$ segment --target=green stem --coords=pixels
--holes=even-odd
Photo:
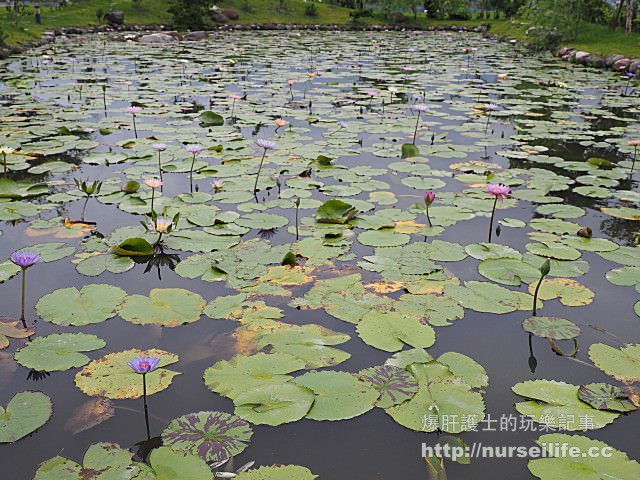
[[[296,204],[296,213],[295,217],[296,225],[296,240],[300,239],[299,238],[299,231],[298,227],[299,223],[299,204],[300,203]]]
[[[544,275],[541,275],[534,292],[533,306],[533,310],[532,314],[533,316],[537,316],[537,299],[540,286],[545,277]]]
[[[264,149],[262,157],[260,162],[259,167],[256,178],[253,191],[254,191],[254,196],[257,191],[257,187],[261,170],[266,154],[267,149]]]
[[[21,316],[20,318],[24,326],[25,322],[25,303],[26,281],[26,268],[22,268],[22,282],[21,303]]]
[[[133,117],[133,121],[134,133],[136,139],[138,138],[136,122],[136,118],[134,113]]]
[[[637,146],[634,146],[634,156],[632,162],[631,170],[630,172],[632,176],[633,174],[634,168],[636,160],[637,154]],[[6,164],[5,163],[5,168],[6,168]],[[5,174],[6,172],[6,170],[5,169]]]
[[[163,233],[159,233],[159,236],[157,242],[156,240],[156,245],[160,245]]]
[[[234,97],[232,104],[232,109],[231,116],[232,120],[234,118],[235,102],[236,101]]]
[[[195,163],[196,155],[194,152],[192,162],[190,169],[190,187],[191,193],[193,192],[192,177],[194,165]]]
[[[412,144],[415,145],[417,134],[417,132],[419,124],[421,112],[419,111],[418,110],[418,115],[414,131],[413,140]]]
[[[151,438],[150,434],[149,419],[148,410],[147,399],[146,376],[147,375],[143,373],[142,375],[143,379],[143,397],[144,407],[145,417],[146,429],[148,440],[152,439]]]
[[[491,117],[491,113],[489,111],[487,118],[487,122],[485,126],[485,135],[486,135],[490,121]]]
[[[85,220],[85,210],[90,197],[88,196],[87,196],[84,203],[81,214],[81,221],[84,222]]]
[[[154,204],[155,188],[152,188],[151,208],[151,210],[152,214],[154,211]]]
[[[498,197],[496,196],[495,198],[491,216],[489,230],[488,243],[491,243],[492,232],[492,228],[495,212],[495,211],[497,204]]]
[[[432,223],[430,219],[429,212],[429,207],[427,204],[426,209],[426,217],[430,228],[432,227]]]
[[[162,151],[158,150],[158,164],[160,180],[162,181],[162,173],[161,156],[161,152]]]

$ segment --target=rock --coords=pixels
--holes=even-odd
[[[114,11],[107,12],[104,16],[104,20],[110,24],[115,25],[123,25],[124,23],[124,12],[118,10],[114,10]]]
[[[628,71],[632,73],[637,73],[640,69],[640,58],[636,58],[631,60],[628,67]]]
[[[605,68],[606,66],[606,61],[604,57],[595,54],[591,54],[585,58],[583,63],[591,67],[601,68]]]
[[[168,35],[172,37],[176,40],[182,40],[183,37],[182,36],[178,31],[169,31],[165,32],[162,32],[163,34]]]
[[[219,12],[210,12],[210,18],[214,21],[218,23],[227,23],[230,19],[223,14]]]
[[[612,65],[612,69],[616,71],[620,71],[627,70],[628,67],[630,63],[631,62],[629,58],[623,58],[616,60]]]
[[[606,66],[610,68],[612,67],[615,62],[619,60],[624,58],[624,55],[614,54],[606,57]]]
[[[200,41],[207,40],[209,36],[207,32],[203,31],[194,31],[196,32],[191,32],[185,35],[183,38],[186,41]]]
[[[177,40],[173,36],[162,33],[155,33],[153,34],[143,35],[138,38],[138,42],[145,43],[167,43]]]
[[[573,60],[577,63],[584,64],[585,59],[590,55],[592,55],[588,52],[582,51],[576,51],[573,56]]]

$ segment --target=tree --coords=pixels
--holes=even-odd
[[[208,14],[208,10],[211,3],[209,0],[174,0],[168,11],[172,14],[174,25],[179,28],[195,30],[202,29],[206,26],[206,18]]]
[[[626,0],[626,8],[627,12],[626,16],[625,31],[626,34],[630,34],[632,30],[633,10],[632,0]]]

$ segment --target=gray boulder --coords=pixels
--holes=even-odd
[[[138,38],[138,42],[145,43],[167,43],[177,40],[173,36],[162,33],[154,33],[152,34],[144,35]]]
[[[123,25],[124,23],[124,12],[118,10],[114,10],[114,11],[107,12],[104,16],[104,20],[110,24],[113,25]]]
[[[200,41],[207,40],[209,36],[207,32],[203,31],[195,31],[187,34],[182,38],[186,41]]]

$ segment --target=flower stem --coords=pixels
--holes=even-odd
[[[193,192],[192,175],[196,157],[196,155],[194,152],[192,162],[190,169],[190,188],[192,194]]]
[[[634,146],[634,156],[632,162],[631,170],[630,172],[632,176],[633,174],[633,173],[637,156],[637,146]]]
[[[136,122],[136,118],[134,113],[133,117],[133,121],[134,133],[136,139],[138,138]]]
[[[254,194],[254,196],[257,191],[257,187],[261,170],[266,154],[267,149],[264,149],[259,166],[253,190]]]
[[[490,222],[488,239],[488,243],[491,243],[492,232],[492,228],[495,212],[496,207],[497,205],[498,197],[496,196],[495,198],[491,216]]]
[[[488,130],[489,125],[491,118],[491,113],[489,112],[487,116],[487,122],[485,126],[485,132],[484,130],[485,136]]]
[[[6,157],[6,153],[3,153],[3,158],[4,172],[4,176],[6,176],[7,170]]]
[[[82,210],[81,217],[81,221],[84,222],[85,220],[85,210],[90,197],[88,196],[87,196],[84,203]]]
[[[532,315],[535,316],[537,315],[537,300],[539,289],[543,280],[544,280],[545,275],[541,275],[534,292],[533,301]]]
[[[426,217],[430,228],[432,227],[432,223],[430,219],[429,212],[429,207],[427,204],[426,209]]]
[[[152,188],[151,208],[151,210],[152,214],[154,211],[154,202],[155,192],[155,188]]]
[[[157,242],[156,240],[156,245],[160,245],[163,233],[159,233],[159,236]]]
[[[161,157],[161,153],[159,149],[158,151],[158,164],[160,180],[162,181],[162,172]]]
[[[148,410],[147,399],[146,376],[147,375],[143,373],[142,375],[143,379],[143,396],[144,408],[145,418],[147,437],[149,441],[151,438],[150,434],[149,419]]]
[[[21,316],[20,318],[22,322],[24,327],[26,328],[25,313],[25,303],[26,281],[26,268],[22,268],[22,282],[21,303]]]
[[[415,145],[417,134],[421,113],[419,110],[416,123],[414,131],[413,140],[412,144]]]

